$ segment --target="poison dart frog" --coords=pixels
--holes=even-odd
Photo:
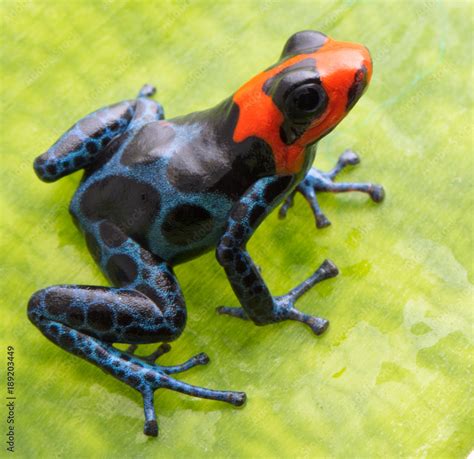
[[[318,192],[360,191],[367,193],[375,203],[383,200],[383,187],[374,184],[336,183],[332,181],[344,166],[358,164],[358,156],[349,149],[342,154],[333,170],[325,172],[312,168],[317,142],[333,130],[354,106],[366,89],[372,74],[372,63],[368,49],[358,44],[336,41],[317,31],[301,31],[289,38],[277,63],[252,78],[227,99],[210,109],[167,120],[162,106],[152,99],[155,88],[146,84],[135,99],[117,103],[94,112],[77,122],[48,150],[34,161],[34,169],[41,181],[52,182],[83,168],[84,174],[69,206],[72,218],[84,236],[88,249],[112,286],[70,285],[51,286],[34,293],[28,304],[28,317],[47,338],[65,350],[90,362],[140,392],[144,399],[145,435],[157,436],[158,428],[153,399],[156,389],[165,388],[202,398],[218,400],[238,406],[245,403],[245,392],[215,390],[194,386],[175,379],[174,375],[210,361],[204,352],[177,366],[158,365],[156,361],[184,331],[187,315],[184,297],[172,267],[215,248],[217,260],[224,269],[241,307],[219,307],[218,312],[264,325],[289,320],[305,322],[317,336],[326,330],[329,321],[300,312],[295,306],[295,301],[317,283],[337,275],[337,267],[326,259],[312,275],[285,295],[273,296],[246,248],[246,244],[267,215],[281,203],[280,216],[285,216],[297,192],[309,201],[319,228],[330,224],[320,209],[316,196]],[[154,353],[145,357],[136,355],[137,344],[161,343]],[[130,344],[126,351],[113,347],[114,342]]]

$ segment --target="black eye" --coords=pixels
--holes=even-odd
[[[326,104],[326,98],[324,90],[317,84],[312,83],[300,86],[294,89],[289,95],[287,100],[288,114],[291,118],[298,119],[306,119],[309,117],[313,117],[318,115],[324,111]]]
[[[319,105],[320,101],[320,97],[318,91],[313,87],[302,87],[295,91],[294,100],[295,105],[298,110],[303,111],[311,112],[315,110]]]

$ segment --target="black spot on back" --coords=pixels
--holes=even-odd
[[[106,272],[113,285],[118,286],[124,286],[134,281],[137,275],[137,266],[135,262],[132,258],[127,255],[123,254],[117,254],[111,256],[107,263],[106,268]]]
[[[109,221],[125,234],[129,236],[146,248],[146,233],[155,217],[160,211],[160,196],[156,189],[149,184],[124,176],[109,176],[91,185],[84,193],[81,199],[81,208],[85,216],[89,219],[95,221],[104,219]]]
[[[207,236],[213,227],[213,220],[210,212],[199,206],[190,204],[186,204],[174,208],[169,212],[164,221],[161,229],[163,234],[168,241],[177,245],[185,245],[200,241]]]
[[[186,193],[199,192],[204,192],[216,181],[215,177],[219,177],[223,175],[228,168],[226,157],[217,158],[213,153],[216,147],[212,147],[208,149],[203,148],[201,143],[182,145],[173,155],[170,160],[167,169],[167,177],[172,186],[179,191]]]

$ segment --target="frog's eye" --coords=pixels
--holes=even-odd
[[[290,118],[297,120],[316,116],[324,111],[326,104],[327,98],[325,93],[319,84],[304,84],[294,89],[287,97],[287,112]]]
[[[308,86],[304,86],[296,90],[293,97],[296,108],[300,111],[306,112],[311,112],[315,110],[318,106],[320,102],[319,92],[314,87]]]

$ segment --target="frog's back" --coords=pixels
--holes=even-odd
[[[147,123],[134,132],[127,132],[112,142],[104,153],[102,161],[87,169],[80,186],[71,203],[71,212],[83,230],[93,221],[107,220],[113,223],[151,252],[170,262],[178,263],[199,255],[215,247],[223,231],[233,204],[254,181],[254,174],[249,172],[249,167],[267,167],[264,162],[252,157],[247,162],[233,149],[226,149],[222,142],[213,135],[214,130],[198,115],[183,119]]]

